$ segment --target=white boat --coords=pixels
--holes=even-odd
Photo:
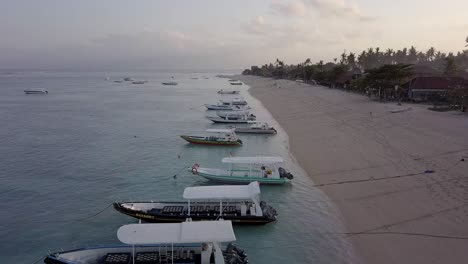
[[[279,166],[284,160],[280,157],[269,157],[260,156],[256,157],[227,157],[222,159],[223,163],[229,164],[229,168],[225,169],[211,168],[200,167],[197,163],[192,168],[192,173],[210,180],[227,183],[248,183],[256,181],[262,184],[284,184],[289,182],[293,179],[293,175],[285,170],[285,169]],[[195,166],[196,170],[193,169]]]
[[[276,221],[277,213],[275,209],[264,202],[260,200],[260,190],[258,182],[253,182],[248,185],[231,185],[186,187],[182,197],[188,201],[167,202],[163,201],[127,202],[114,203],[114,207],[117,211],[135,218],[148,222],[183,222],[189,219],[192,221],[213,221],[221,218],[225,220],[229,220],[236,224],[243,224],[262,225]],[[192,169],[196,170],[196,166]]]
[[[183,135],[180,137],[189,142],[194,144],[215,145],[241,145],[244,143],[237,136],[235,132],[231,129],[209,129],[205,132],[213,134],[210,136],[199,136]]]
[[[269,125],[267,122],[253,121],[251,121],[247,123],[252,124],[248,127],[237,127],[233,128],[236,133],[241,133],[260,134],[276,134],[277,130]]]
[[[167,82],[162,82],[163,85],[177,85],[178,83],[174,81],[171,81]]]
[[[24,93],[27,94],[40,94],[44,95],[49,93],[48,92],[47,90],[24,90]]]
[[[117,232],[117,237],[124,244],[109,246],[85,247],[79,249],[54,253],[50,254],[44,259],[44,263],[51,264],[104,264],[111,263],[116,264],[159,263],[163,264],[176,263],[224,264],[235,263],[243,264],[248,262],[247,257],[243,251],[231,244],[225,244],[236,240],[231,221],[224,220],[210,221],[175,223],[153,224],[130,224],[120,227]]]
[[[250,120],[255,120],[256,116],[252,114],[249,113],[251,112],[244,110],[240,111],[218,111],[216,112],[217,116],[222,117],[231,116],[229,117],[240,116],[248,116]]]
[[[241,92],[237,90],[224,90],[222,89],[220,90],[216,93],[221,94],[238,94]]]
[[[205,107],[209,110],[215,110],[234,111],[242,111],[248,109],[250,109],[251,108],[245,105],[234,104],[234,102],[232,101],[224,101],[220,100],[217,104],[205,104]]]
[[[256,117],[253,115],[246,112],[239,113],[235,111],[231,111],[231,112],[220,113],[219,112],[217,116],[207,116],[208,119],[215,123],[248,123],[248,121],[254,121]]]

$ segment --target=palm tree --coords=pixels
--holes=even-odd
[[[465,47],[468,47],[468,40],[468,36],[467,36],[465,41],[467,44]]]
[[[426,53],[426,56],[428,60],[432,62],[432,60],[433,62],[435,57],[436,51],[434,47],[430,47]]]

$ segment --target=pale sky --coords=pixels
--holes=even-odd
[[[239,69],[280,59],[288,63],[299,63],[310,57],[314,63],[319,60],[330,61],[344,51],[359,52],[369,47],[391,48],[396,49],[413,45],[424,50],[432,46],[445,52],[463,50],[468,32],[468,0],[290,0],[175,0],[169,1],[143,0],[0,0],[0,68],[89,69]]]

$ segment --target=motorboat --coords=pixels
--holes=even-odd
[[[196,170],[191,170],[193,174],[203,177],[209,180],[226,183],[248,183],[256,181],[262,184],[284,184],[289,182],[293,179],[293,175],[285,170],[285,169],[279,166],[284,160],[280,157],[269,157],[260,156],[256,157],[227,157],[222,159],[222,163],[228,164],[230,168],[224,169],[200,167],[198,164],[195,164]]]
[[[196,264],[227,264],[232,263],[247,264],[248,260],[245,252],[231,243],[236,240],[231,221],[225,220],[209,221],[174,223],[144,224],[130,224],[120,227],[117,232],[117,237],[122,244],[105,246],[85,247],[77,249],[52,253],[46,256],[43,263],[50,264],[126,264],[151,263],[166,264],[173,263]]]
[[[251,108],[245,105],[234,104],[234,102],[232,101],[224,101],[220,100],[217,104],[205,104],[205,107],[209,110],[215,110],[234,111],[242,111],[248,109],[250,109]]]
[[[147,81],[133,81],[132,84],[143,84],[147,83]]]
[[[181,138],[193,144],[217,145],[242,145],[243,142],[237,136],[235,132],[231,129],[209,129],[205,132],[212,134],[209,136],[198,136],[182,135]]]
[[[235,94],[233,95],[238,94],[241,92],[237,90],[224,90],[222,89],[220,90],[216,93],[221,94]]]
[[[124,81],[129,82],[135,81],[134,80],[134,79],[129,77],[125,77],[124,80]]]
[[[277,213],[275,209],[264,202],[260,200],[260,190],[258,182],[253,182],[248,185],[237,185],[231,186],[227,185],[215,186],[188,187],[184,189],[183,198],[188,201],[170,202],[157,201],[135,202],[119,202],[113,204],[115,209],[122,213],[141,220],[145,222],[183,222],[189,219],[192,221],[212,221],[220,219],[229,220],[234,224],[265,224],[276,221]],[[197,170],[196,166],[191,170]]]
[[[167,82],[162,82],[163,85],[177,85],[178,83],[174,81],[171,81]]]
[[[207,116],[208,119],[215,123],[248,123],[248,121],[254,121],[256,117],[252,114],[248,114],[248,112],[243,112],[239,113],[235,111],[231,111],[231,112],[218,113],[218,115],[216,116]]]
[[[241,109],[243,110],[233,111],[218,111],[216,112],[217,116],[221,117],[232,116],[230,117],[237,116],[242,116],[246,115],[251,120],[255,120],[256,116],[252,114],[249,113],[251,112]]]
[[[48,94],[48,91],[46,90],[24,90],[24,93],[27,94],[39,94],[43,95]]]
[[[246,127],[237,127],[233,128],[236,133],[240,133],[259,134],[276,134],[277,130],[273,127],[272,127],[266,122],[255,121],[251,121],[249,122],[250,126]]]
[[[243,83],[239,81],[237,82],[230,82],[231,85],[243,85]]]

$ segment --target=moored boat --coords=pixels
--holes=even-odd
[[[48,91],[46,90],[24,90],[24,93],[27,94],[39,94],[43,95],[48,94]]]
[[[231,85],[243,85],[243,83],[239,81],[237,82],[230,82]]]
[[[217,113],[217,116],[207,116],[208,119],[215,123],[247,123],[251,121],[255,120],[256,117],[254,115],[244,111],[240,113],[235,111],[231,111],[233,112],[221,112]]]
[[[267,122],[251,121],[247,123],[252,124],[248,127],[237,127],[233,128],[236,133],[240,133],[259,134],[276,134],[277,130],[273,127],[270,126]]]
[[[224,220],[222,221],[188,222],[180,223],[150,224],[131,224],[120,227],[117,232],[117,237],[124,244],[106,246],[86,247],[68,251],[63,251],[49,254],[43,261],[47,264],[124,264],[151,263],[166,264],[173,263],[196,264],[212,263],[216,264],[237,263],[241,264],[248,263],[247,255],[240,249],[230,243],[236,240],[231,221]]]
[[[132,84],[143,84],[147,83],[147,81],[133,81]]]
[[[224,90],[222,89],[220,90],[216,93],[221,94],[238,94],[241,92],[237,90]]]
[[[172,202],[160,202],[156,201],[138,202],[128,202],[114,203],[114,208],[118,211],[122,213],[147,222],[183,222],[189,219],[192,221],[211,221],[219,219],[230,220],[234,224],[266,224],[275,221],[277,214],[275,209],[264,202],[260,200],[260,190],[258,182],[253,182],[248,185],[236,186],[227,186],[229,185],[215,186],[189,187],[185,189],[182,197],[188,201]]]
[[[177,85],[178,83],[174,81],[171,81],[167,82],[162,82],[163,85]]]
[[[194,144],[217,145],[242,145],[242,140],[240,140],[232,129],[209,129],[205,131],[213,135],[210,136],[197,136],[183,135],[180,137],[189,142]]]
[[[223,163],[229,164],[229,168],[225,169],[211,168],[207,168],[201,167],[197,164],[194,165],[191,170],[194,175],[197,175],[213,181],[228,183],[249,183],[255,181],[257,181],[262,184],[284,184],[289,182],[293,179],[293,175],[285,170],[285,169],[279,166],[284,160],[280,157],[267,157],[259,156],[257,157],[227,157],[222,159]],[[192,169],[196,166],[196,170]]]
[[[241,111],[246,110],[251,108],[245,105],[241,105],[235,104],[231,101],[225,101],[219,100],[221,101],[216,104],[205,104],[205,107],[209,110],[215,110],[234,111]]]
[[[124,80],[124,81],[129,82],[134,81],[134,79],[129,77],[125,77]]]

